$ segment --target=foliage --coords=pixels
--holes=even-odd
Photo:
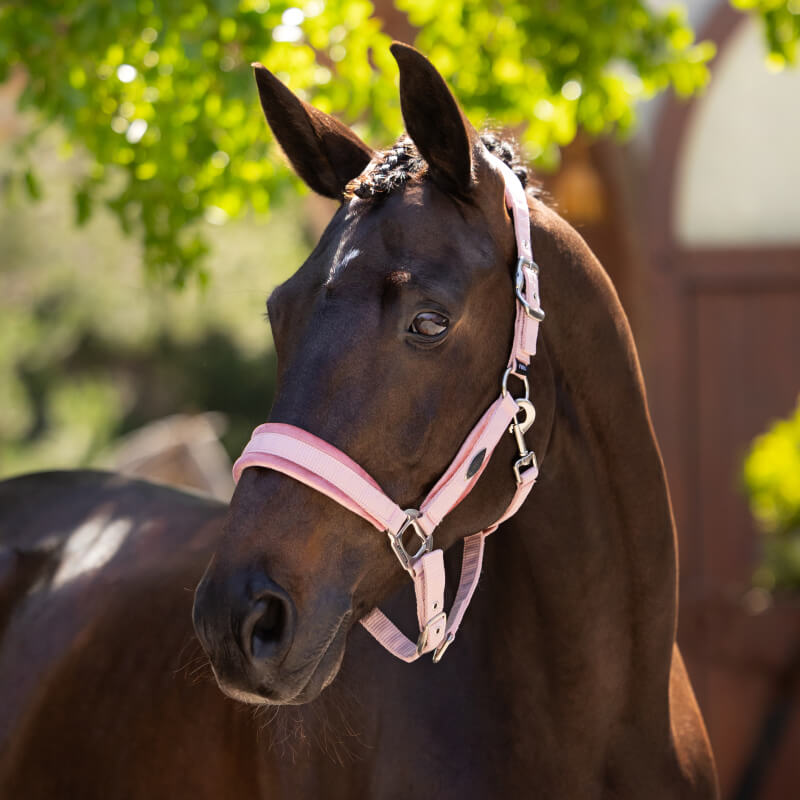
[[[641,0],[618,0],[612,3],[595,0],[563,0],[557,4],[544,0],[464,0],[443,4],[433,0],[395,0],[420,30],[417,42],[452,83],[457,94],[475,118],[494,117],[509,127],[524,127],[523,138],[534,156],[552,163],[557,157],[557,146],[571,142],[579,126],[595,136],[615,126],[624,133],[634,123],[634,102],[672,86],[681,95],[690,95],[707,83],[707,61],[715,54],[712,42],[696,43],[680,6],[658,13]]]
[[[255,96],[249,61],[262,58],[280,66],[295,88],[318,87],[316,101],[323,107],[334,107],[351,120],[373,105],[383,107],[388,86],[372,80],[366,47],[377,35],[378,21],[369,19],[373,6],[366,0],[309,1],[303,20],[304,45],[280,40],[293,37],[301,28],[285,24],[287,3],[254,0],[177,3],[161,0],[86,3],[81,0],[49,1],[6,3],[0,11],[0,81],[15,62],[23,65],[30,75],[21,103],[40,112],[34,133],[55,120],[66,130],[69,143],[86,149],[93,159],[76,184],[74,201],[77,222],[86,222],[103,185],[117,177],[113,194],[107,201],[125,230],[135,230],[142,236],[145,264],[152,270],[167,270],[176,281],[184,282],[206,250],[206,243],[192,223],[204,218],[217,223],[238,215],[248,206],[262,212],[268,209],[271,197],[286,184],[285,174],[275,175],[275,159],[266,153],[263,121]],[[323,50],[337,62],[338,81],[330,81],[331,70],[316,64],[314,50]],[[28,163],[25,174],[35,175],[35,164]]]
[[[0,6],[0,83],[17,67],[28,73],[21,107],[35,110],[29,142],[54,121],[65,129],[68,144],[90,154],[84,170],[74,178],[75,219],[85,224],[98,203],[107,203],[123,227],[140,238],[146,267],[181,284],[200,270],[208,243],[197,223],[204,219],[218,224],[252,209],[262,213],[279,199],[291,180],[269,149],[248,64],[260,59],[320,108],[338,114],[374,143],[388,143],[400,130],[395,66],[371,0],[306,0],[302,8],[290,5],[293,0],[126,0],[112,3],[77,0],[17,0]],[[595,134],[615,128],[625,131],[633,124],[635,102],[671,85],[685,95],[705,84],[712,44],[694,44],[692,32],[679,11],[658,12],[642,0],[561,0],[451,0],[396,0],[397,5],[421,31],[418,42],[452,83],[473,120],[480,123],[486,115],[520,130],[532,156],[550,164],[580,126]],[[15,169],[16,180],[34,197],[46,190],[29,148],[21,146]]]
[[[800,39],[800,0],[731,0],[733,6],[752,13],[762,20],[769,50],[769,65],[779,70],[787,64],[796,64],[797,54],[797,44]]]
[[[287,278],[308,253],[312,236],[303,229],[304,214],[297,199],[290,200],[267,224],[256,225],[246,218],[223,228],[206,225],[204,233],[212,244],[208,267],[214,276],[214,291],[191,285],[176,293],[145,279],[137,246],[121,234],[111,214],[100,206],[84,230],[73,228],[68,189],[80,167],[58,157],[59,138],[47,134],[36,144],[35,158],[49,177],[48,191],[37,205],[13,199],[0,209],[0,452],[0,477],[36,469],[76,467],[101,463],[107,449],[119,435],[169,414],[223,410],[229,422],[225,442],[231,454],[239,452],[257,419],[263,419],[270,407],[274,377],[274,355],[268,326],[263,321],[264,301],[275,284]],[[0,171],[13,156],[9,144],[0,147]]]
[[[755,576],[756,582],[767,588],[800,589],[800,401],[794,412],[788,419],[776,422],[767,432],[756,438],[744,464],[744,480],[752,511],[764,534],[764,559]]]

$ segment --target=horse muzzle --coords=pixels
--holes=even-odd
[[[213,575],[213,563],[194,592],[193,623],[199,640],[209,658],[217,681],[223,692],[237,700],[260,704],[297,704],[314,699],[335,677],[342,659],[349,611],[336,616],[332,624],[321,630],[318,624],[303,626],[303,636],[298,635],[298,611],[288,592],[263,573],[235,573],[224,578]]]

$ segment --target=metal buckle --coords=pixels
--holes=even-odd
[[[429,636],[430,629],[438,625],[445,625],[447,617],[446,612],[442,611],[434,616],[426,624],[419,635],[416,647],[417,655],[421,656],[425,649]]]
[[[412,572],[412,563],[426,552],[432,552],[432,535],[427,535],[420,527],[416,520],[422,515],[417,509],[405,509],[406,519],[396,534],[387,529],[386,532],[389,538],[391,547],[404,569],[410,573]],[[421,541],[421,545],[415,553],[411,554],[407,551],[403,541],[403,536],[410,527],[417,538]]]
[[[436,648],[432,659],[434,664],[439,663],[444,654],[454,640],[454,635],[452,632],[447,634],[446,639]]]
[[[536,308],[530,305],[527,300],[524,293],[525,285],[525,277],[523,268],[527,267],[539,275],[539,268],[535,261],[519,257],[517,265],[515,287],[516,298],[520,302],[528,316],[541,322],[545,319],[545,312],[540,308]]]

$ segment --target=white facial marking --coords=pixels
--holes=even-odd
[[[344,253],[341,252],[343,248],[341,244],[335,255],[333,261],[329,274],[329,280],[333,279],[335,275],[339,274],[352,260],[359,256],[361,251],[357,248],[353,248]]]

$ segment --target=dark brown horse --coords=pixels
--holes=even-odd
[[[315,491],[281,474],[258,467],[245,470],[229,509],[201,498],[93,472],[23,477],[0,486],[0,632],[0,795],[4,798],[397,798],[401,797],[712,798],[717,795],[713,761],[702,720],[677,647],[675,535],[665,477],[647,412],[639,365],[626,319],[604,271],[576,232],[530,193],[530,223],[547,315],[531,370],[532,398],[539,413],[529,434],[541,463],[541,477],[522,509],[489,539],[482,580],[457,639],[438,665],[426,658],[409,666],[386,653],[356,622],[376,604],[414,631],[413,593],[386,541],[369,524]],[[265,69],[256,69],[261,100],[270,125],[298,174],[316,191],[343,202],[311,257],[268,301],[279,362],[278,390],[270,419],[302,427],[348,453],[405,507],[419,503],[497,393],[512,337],[514,235],[498,175],[487,166],[486,147],[523,173],[506,143],[474,133],[436,70],[413,49],[396,44],[403,114],[410,139],[376,155],[343,125],[298,100]],[[435,532],[452,585],[463,537],[485,528],[501,515],[513,492],[514,440],[506,435],[474,489]],[[192,649],[189,593],[211,551],[216,551],[195,595],[194,624],[224,692],[261,705],[255,716],[204,677],[192,682],[184,669]]]

